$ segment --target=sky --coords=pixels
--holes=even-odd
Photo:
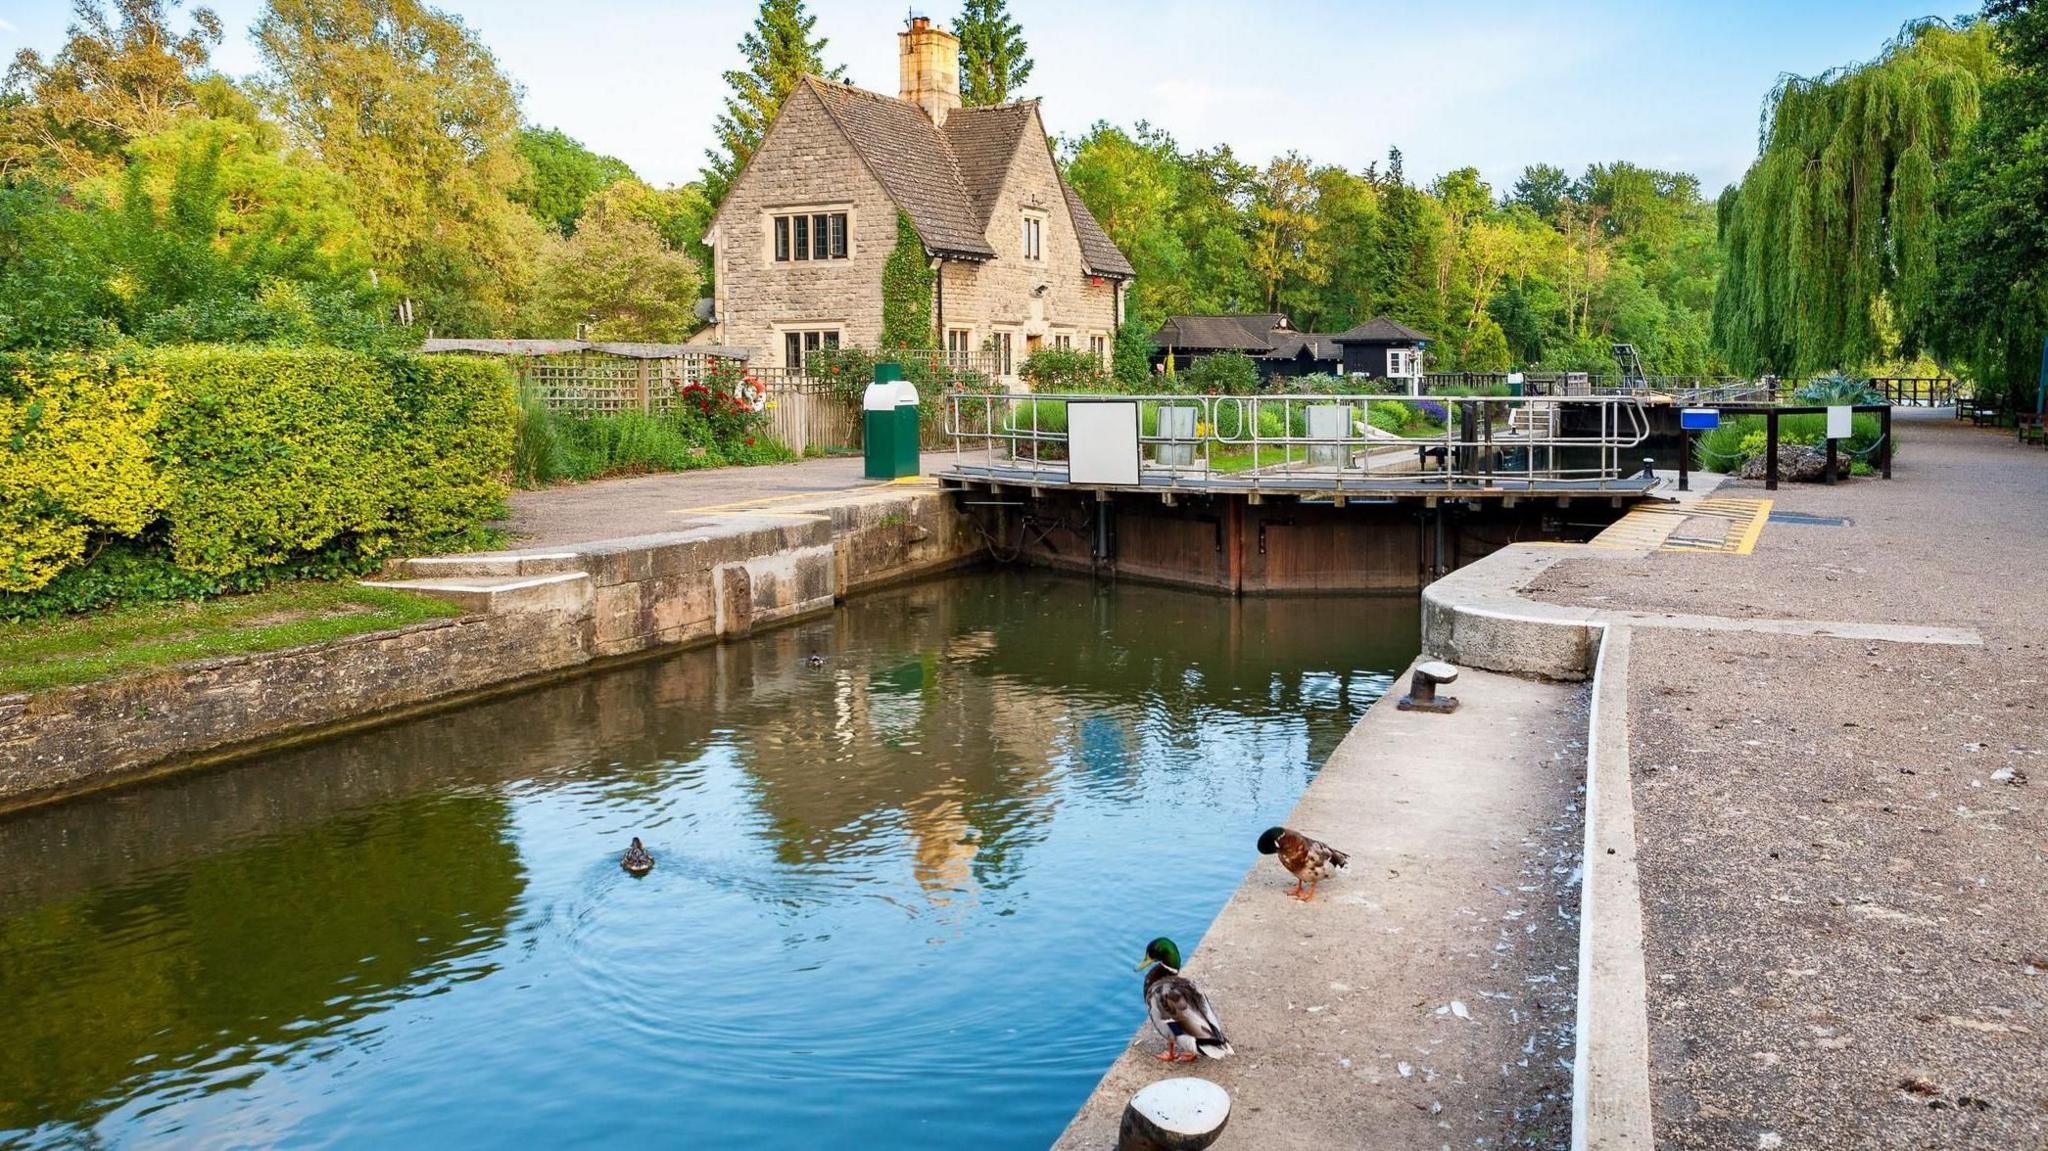
[[[1681,5],[1653,0],[1506,0],[1335,2],[1180,0],[1009,0],[1037,64],[1023,95],[1040,97],[1048,131],[1073,137],[1098,121],[1161,126],[1188,148],[1228,144],[1240,159],[1260,161],[1293,149],[1318,162],[1360,168],[1400,147],[1409,179],[1423,184],[1447,170],[1473,165],[1500,192],[1530,163],[1551,163],[1576,174],[1590,163],[1618,160],[1695,173],[1709,196],[1739,177],[1755,154],[1760,101],[1783,72],[1807,74],[1872,56],[1907,20],[1929,14],[1926,0],[1735,0]],[[737,45],[758,8],[752,0],[441,0],[480,34],[522,89],[525,116],[624,160],[652,184],[677,183],[697,176],[726,89],[720,73],[738,65]],[[893,94],[897,91],[896,36],[906,12],[902,0],[811,0],[829,61],[843,63],[855,84]],[[69,0],[0,0],[0,57],[26,47],[48,54],[62,46]],[[239,77],[261,67],[248,33],[263,0],[213,0],[227,30],[214,64]],[[959,0],[927,0],[917,12],[950,24]]]

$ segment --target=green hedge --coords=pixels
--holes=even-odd
[[[467,358],[364,354],[340,350],[180,346],[102,354],[0,355],[0,616],[16,617],[82,609],[125,598],[121,580],[83,571],[101,558],[180,595],[259,586],[269,573],[297,575],[363,567],[398,548],[450,546],[481,536],[483,523],[502,511],[516,412],[513,383],[502,364]]]

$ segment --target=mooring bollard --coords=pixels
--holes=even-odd
[[[1219,1085],[1199,1077],[1177,1077],[1153,1083],[1138,1091],[1124,1108],[1116,1151],[1203,1151],[1221,1136],[1229,1118],[1231,1102],[1228,1092]]]
[[[1459,673],[1453,665],[1440,661],[1425,661],[1417,665],[1411,678],[1409,692],[1397,701],[1398,710],[1414,710],[1439,713],[1455,712],[1459,702],[1456,697],[1436,695],[1437,685],[1455,682]]]

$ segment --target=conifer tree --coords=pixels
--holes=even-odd
[[[764,0],[751,29],[738,45],[747,67],[722,74],[732,91],[714,125],[719,147],[707,150],[709,163],[703,174],[712,205],[718,204],[759,145],[766,130],[805,73],[836,80],[844,79],[844,66],[827,68],[823,62],[827,39],[811,35],[817,18],[807,12],[803,0]]]
[[[1010,19],[1005,0],[966,0],[961,14],[952,27],[960,42],[960,80],[962,104],[969,107],[1000,104],[1011,100],[1027,81],[1033,67],[1020,26]]]

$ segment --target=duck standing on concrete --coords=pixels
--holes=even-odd
[[[1348,854],[1337,850],[1323,842],[1287,828],[1278,826],[1267,829],[1259,838],[1257,845],[1260,854],[1276,854],[1285,868],[1297,878],[1296,886],[1287,893],[1305,902],[1311,900],[1321,879],[1348,866]]]
[[[655,864],[655,860],[645,848],[638,837],[634,837],[629,847],[622,858],[621,865],[626,872],[636,877],[643,876],[650,872]]]
[[[1151,941],[1138,968],[1150,967],[1144,981],[1144,993],[1150,1021],[1167,1040],[1165,1051],[1156,1057],[1163,1062],[1197,1061],[1197,1052],[1212,1058],[1224,1058],[1234,1053],[1211,1004],[1193,982],[1179,974],[1181,956],[1175,943],[1161,936]],[[1183,1036],[1191,1041],[1195,1050],[1182,1057],[1179,1044]]]

